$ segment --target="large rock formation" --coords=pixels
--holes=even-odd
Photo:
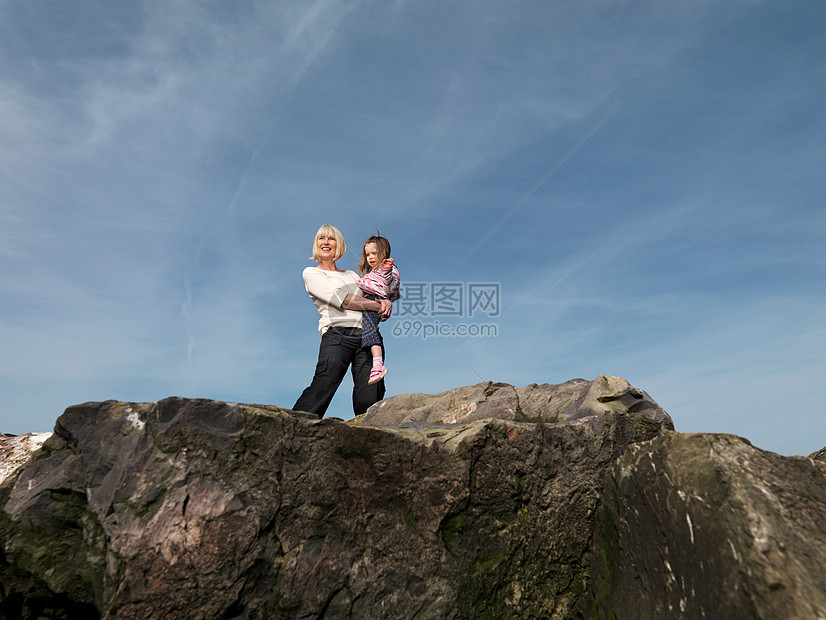
[[[503,383],[484,383],[458,388],[436,395],[418,393],[401,395],[376,403],[365,413],[361,423],[376,425],[389,425],[407,422],[446,424],[465,423],[490,418],[512,421],[552,423],[605,415],[610,412],[623,413],[638,413],[649,419],[664,423],[667,428],[673,429],[673,422],[665,411],[645,392],[633,387],[624,379],[618,377],[600,376],[594,381],[575,379],[560,385],[545,384],[516,387]]]
[[[755,448],[745,439],[727,434],[681,434],[673,432],[630,446],[613,470],[607,486],[598,543],[600,566],[595,570],[601,616],[629,617],[633,608],[640,618],[826,618],[826,463],[803,457],[789,458]]]
[[[646,394],[619,378],[599,377],[595,380],[519,388],[503,384],[481,384],[435,396],[405,395],[377,404],[354,425],[271,407],[173,398],[151,404],[89,403],[68,408],[40,452],[0,483],[0,615],[9,618],[317,618],[638,617],[649,616],[736,617],[741,609],[753,617],[816,617],[826,609],[822,601],[824,564],[822,524],[826,463],[767,454],[734,437],[675,434],[669,416]]]

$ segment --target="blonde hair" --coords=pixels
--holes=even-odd
[[[340,259],[344,254],[346,250],[346,243],[341,232],[333,226],[329,225],[323,225],[318,230],[314,238],[311,260],[320,261],[321,259],[317,250],[317,241],[319,237],[323,235],[333,237],[336,241],[336,252],[333,261]]]
[[[388,240],[380,235],[378,230],[377,234],[370,237],[363,244],[361,261],[358,267],[359,272],[362,276],[371,270],[367,262],[366,249],[366,245],[372,243],[377,246],[377,260],[376,265],[377,267],[386,259],[390,257],[391,253],[391,248]]]

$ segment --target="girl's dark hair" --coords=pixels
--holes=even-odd
[[[361,261],[358,267],[359,272],[362,276],[371,270],[370,266],[367,262],[366,252],[364,248],[367,244],[372,243],[376,244],[377,248],[377,267],[386,259],[390,257],[391,253],[391,247],[389,241],[381,235],[379,231],[377,231],[376,235],[372,235],[365,241],[362,247],[362,254]]]

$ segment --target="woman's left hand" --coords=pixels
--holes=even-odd
[[[378,313],[381,321],[384,321],[391,316],[392,312],[392,302],[386,299],[381,299],[377,300],[380,304],[381,308]]]

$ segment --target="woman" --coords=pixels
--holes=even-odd
[[[392,312],[392,303],[388,300],[369,300],[364,298],[357,285],[359,277],[354,271],[337,269],[336,262],[345,253],[346,244],[339,230],[332,226],[324,225],[318,231],[314,241],[312,259],[318,261],[318,266],[306,268],[303,272],[305,287],[320,314],[319,327],[321,338],[318,361],[311,385],[305,389],[295,404],[293,410],[315,413],[323,417],[349,366],[354,383],[353,396],[353,409],[355,416],[364,413],[369,406],[382,399],[385,393],[384,380],[368,385],[372,363],[370,350],[362,348],[361,312],[365,310],[376,311],[384,321]]]

